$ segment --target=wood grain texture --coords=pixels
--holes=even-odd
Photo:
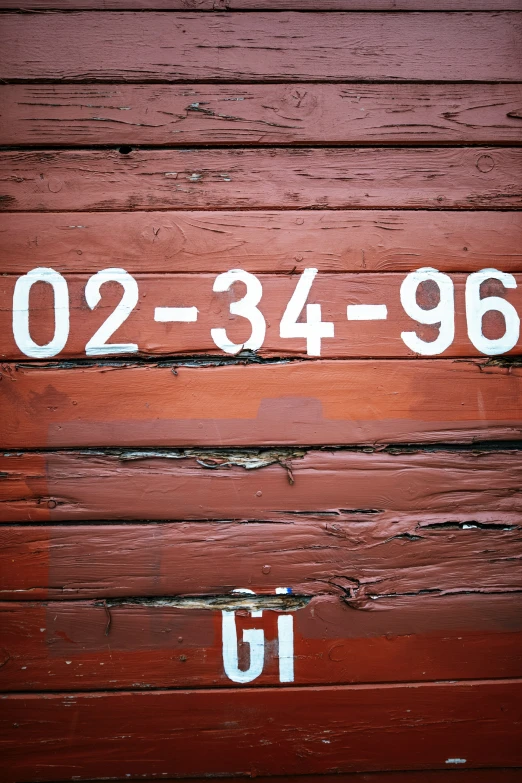
[[[394,442],[417,443],[520,439],[522,428],[520,404],[522,368],[479,364],[481,360],[460,362],[449,360],[322,360],[274,363],[270,365],[236,364],[225,366],[161,366],[114,363],[63,368],[51,366],[37,367],[3,364],[0,390],[4,415],[0,423],[0,441],[5,449],[89,446],[188,446],[357,444]]]
[[[140,297],[136,307],[107,343],[138,345],[140,355],[156,357],[178,355],[227,355],[215,344],[211,333],[213,328],[225,328],[228,339],[238,345],[245,344],[253,331],[247,318],[230,315],[230,303],[243,297],[246,290],[244,283],[235,283],[227,293],[213,293],[214,275],[135,275]],[[423,341],[431,342],[439,336],[439,325],[422,325],[407,316],[399,300],[404,274],[355,274],[324,274],[316,276],[308,301],[320,303],[322,321],[334,324],[335,336],[321,340],[321,357],[326,358],[403,358],[417,355],[403,341],[401,333],[414,331]],[[117,282],[103,284],[101,303],[92,311],[87,307],[84,292],[89,276],[67,276],[70,307],[70,332],[65,348],[53,358],[85,359],[87,343],[117,307],[123,295],[123,287]],[[263,291],[259,307],[266,321],[266,333],[263,344],[256,353],[262,357],[307,357],[307,339],[280,337],[280,323],[299,279],[298,269],[294,275],[258,275]],[[55,323],[53,291],[49,284],[40,281],[32,288],[30,304],[30,335],[37,344],[45,345],[53,338]],[[445,357],[485,357],[469,340],[465,308],[466,275],[456,275],[451,278],[454,283],[455,309],[455,339],[441,355]],[[4,276],[0,280],[0,358],[10,360],[27,358],[15,342],[13,331],[13,295],[17,278]],[[493,279],[481,286],[481,295],[505,297],[522,316],[522,275],[517,275],[517,289],[507,289],[498,281]],[[190,323],[162,323],[155,320],[156,307],[197,307],[197,321]],[[347,305],[374,304],[384,304],[388,310],[386,320],[355,321],[347,319]],[[483,319],[482,331],[488,339],[500,339],[507,329],[503,316],[496,310]],[[432,282],[418,286],[417,301],[421,307],[432,308],[438,304],[440,288]],[[505,355],[521,355],[521,341]],[[119,355],[134,355],[132,349]]]
[[[249,10],[330,11],[482,11],[513,11],[522,10],[522,3],[518,0],[437,0],[435,8],[435,0],[31,0],[30,7],[20,0],[0,0],[0,9],[10,10],[78,10],[165,10],[200,11]]]
[[[60,749],[60,775],[63,780],[105,776],[122,778],[127,774],[137,776],[278,773],[292,774],[384,769],[447,769],[447,759],[462,758],[472,767],[522,766],[519,722],[522,718],[519,680],[492,682],[416,685],[221,689],[211,690],[5,696],[2,703],[1,742],[6,783],[33,776],[44,782],[56,780],[56,751]],[[205,753],[194,753],[193,737],[205,731]]]
[[[464,274],[486,266],[520,272],[521,14],[497,12],[522,7],[518,0],[71,0],[64,13],[2,14],[0,143],[19,149],[0,153],[0,753],[2,783],[278,775],[371,783],[514,783],[522,769],[520,362],[473,358],[462,317]],[[37,266],[50,265],[71,275],[71,336],[61,362],[32,366],[20,359],[10,334],[14,276]],[[415,327],[398,305],[399,286],[405,272],[427,264],[456,273],[457,337],[444,360],[410,360],[400,331]],[[263,276],[262,310],[270,324],[260,357],[214,365],[207,354],[216,352],[209,328],[223,325],[238,343],[246,336],[240,320],[230,324],[227,296],[211,294],[215,274],[238,265]],[[116,339],[140,342],[140,352],[162,362],[84,361],[85,344],[120,298],[117,286],[104,286],[102,306],[89,312],[82,290],[90,273],[117,264],[136,274],[142,298]],[[280,340],[277,327],[302,267],[319,266],[311,301],[322,302],[323,319],[336,322],[336,339],[323,340],[323,359],[304,362],[301,340]],[[220,607],[237,607],[238,629],[264,628],[265,666],[258,681],[239,687],[224,675]],[[293,611],[296,656],[293,688],[279,683],[277,610]],[[31,333],[44,343],[51,334],[51,296],[39,283],[31,296]],[[389,323],[365,325],[364,334],[346,321],[346,304],[388,304]],[[199,322],[178,328],[153,323],[155,306],[198,306]],[[251,615],[230,592],[248,586],[263,617]],[[64,8],[63,0],[34,0],[33,11]],[[514,440],[460,449],[432,444]],[[324,443],[360,445],[360,450],[325,451]],[[500,335],[503,323],[485,322],[486,336]],[[248,651],[238,648],[242,668],[248,665]],[[284,584],[294,595],[275,596]]]
[[[371,530],[377,541],[400,534],[418,535],[424,525],[490,525],[502,527],[519,525],[522,510],[520,492],[522,463],[518,449],[490,451],[477,447],[472,451],[426,450],[365,453],[353,451],[308,451],[296,448],[264,450],[123,451],[117,454],[84,452],[10,453],[0,455],[0,522],[52,522],[102,520],[251,520],[287,523],[273,529],[311,534],[309,520],[331,533],[316,532],[320,539],[344,546],[335,540],[337,524],[342,532],[351,521],[362,530]],[[156,535],[161,546],[160,528],[152,527],[150,532],[140,529],[135,551],[154,551]],[[233,542],[237,526],[224,527],[220,524],[207,529],[222,532],[224,545]],[[127,551],[119,537],[126,535],[123,527],[113,545],[98,531],[116,563],[118,546]],[[452,532],[448,534],[469,541],[481,534]],[[270,529],[255,525],[252,535],[270,534]],[[139,562],[130,561],[128,571],[141,573]],[[5,565],[24,558],[16,549]],[[16,571],[9,575],[12,590],[16,585]],[[36,566],[37,560],[26,567],[29,574]],[[111,590],[117,583],[116,576],[111,582]]]
[[[522,80],[522,65],[518,43],[522,21],[518,13],[466,14],[346,14],[267,13],[243,14],[153,13],[80,13],[63,14],[5,15],[2,21],[4,43],[0,56],[0,77],[5,80],[142,81],[285,81],[289,82],[334,80],[341,81],[457,81],[516,82]]]
[[[438,604],[443,611],[446,595],[467,593],[490,594],[521,592],[520,562],[521,554],[521,529],[501,522],[483,530],[475,521],[462,526],[447,517],[429,524],[419,514],[417,520],[397,518],[394,531],[379,525],[380,520],[359,514],[316,517],[310,512],[288,522],[186,522],[164,524],[32,527],[7,527],[0,532],[4,547],[1,598],[7,600],[118,598],[224,595],[244,586],[263,594],[273,594],[277,587],[291,587],[295,594],[313,595],[328,594],[341,595],[351,608],[372,611],[394,606],[398,600],[427,593],[440,598]]]
[[[361,148],[230,150],[135,150],[127,155],[112,151],[0,152],[0,208],[9,211],[40,211],[166,209],[195,209],[348,208],[396,208],[469,209],[515,208],[522,206],[522,148],[484,148],[412,149]]]
[[[322,775],[319,783],[520,783],[520,776],[521,770],[517,768],[453,770],[425,770],[421,772],[410,771]],[[278,776],[256,777],[256,783],[295,783],[295,776]],[[220,783],[246,783],[251,777],[219,777]],[[317,783],[317,776],[299,776],[299,783]],[[189,777],[190,783],[208,783],[208,777],[202,778]],[[153,779],[142,780],[142,783],[153,783]],[[166,783],[173,783],[173,779],[166,778]]]
[[[54,602],[48,604],[1,602],[2,644],[0,651],[0,686],[1,692],[116,689],[229,687],[233,684],[223,670],[221,611],[143,604],[124,604],[108,608],[93,602]],[[352,610],[335,597],[317,596],[305,607],[293,612],[295,685],[337,684],[521,677],[522,665],[519,653],[522,636],[522,597],[516,596],[447,596],[442,599],[428,596],[395,600],[394,606],[381,611],[365,612]],[[252,684],[256,686],[279,686],[277,611],[264,611],[262,619],[253,620],[244,610],[235,616],[240,639],[243,629],[255,627],[264,630],[265,660],[263,673]]]
[[[1,270],[5,274],[24,274],[37,266],[49,266],[62,273],[93,272],[109,267],[122,267],[131,272],[223,272],[238,267],[253,273],[266,272],[288,273],[315,266],[322,272],[377,271],[408,272],[427,265],[448,272],[470,272],[493,267],[513,273],[522,272],[522,222],[515,212],[376,211],[314,211],[303,212],[175,212],[91,213],[0,213]]]
[[[113,85],[79,84],[65,85],[18,84],[0,86],[0,145],[70,145],[139,144],[170,146],[188,144],[268,145],[273,144],[406,144],[427,145],[435,143],[516,144],[522,140],[522,87],[512,84],[453,84],[291,85]]]

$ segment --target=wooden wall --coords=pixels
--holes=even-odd
[[[522,309],[522,71],[519,0],[29,0],[0,0],[0,398],[0,781],[4,782],[203,779],[359,783],[514,783],[522,780],[522,376],[519,319]]]

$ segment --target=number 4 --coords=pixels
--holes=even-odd
[[[314,268],[307,268],[303,272],[288,303],[280,323],[280,338],[291,338],[302,337],[306,338],[307,354],[311,356],[321,356],[321,338],[334,337],[334,323],[321,321],[321,304],[306,304],[313,282],[318,270]],[[306,305],[306,322],[298,322],[299,316]]]

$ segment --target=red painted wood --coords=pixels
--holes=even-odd
[[[214,275],[138,275],[134,276],[139,288],[139,300],[137,306],[108,342],[138,345],[140,355],[158,356],[212,354],[225,357],[212,338],[212,328],[225,328],[229,339],[240,346],[249,339],[253,328],[247,319],[230,315],[229,304],[243,297],[246,289],[243,283],[236,283],[229,292],[213,293]],[[335,336],[321,341],[321,357],[326,358],[400,358],[417,356],[401,338],[401,333],[414,331],[422,340],[431,341],[439,336],[439,325],[422,325],[407,316],[399,300],[404,274],[354,274],[320,274],[315,278],[308,301],[320,303],[322,320],[334,324]],[[86,357],[86,344],[118,306],[123,294],[122,286],[116,282],[103,284],[101,303],[92,312],[86,305],[84,291],[90,275],[67,276],[70,306],[70,330],[66,346],[53,359]],[[270,357],[285,356],[307,358],[307,342],[305,338],[280,338],[280,323],[298,282],[303,264],[292,275],[259,275],[263,293],[259,306],[267,325],[264,341],[257,355]],[[33,286],[30,303],[30,335],[37,344],[44,345],[53,339],[55,324],[53,290],[48,284],[41,282]],[[10,360],[27,358],[15,342],[13,331],[13,294],[18,277],[0,277],[0,358]],[[441,357],[485,357],[469,341],[465,307],[466,275],[453,276],[455,303],[455,338]],[[503,296],[522,316],[522,275],[518,275],[516,289],[507,289],[495,279],[481,287],[481,296]],[[160,323],[155,320],[156,307],[193,306],[197,308],[197,321],[193,323]],[[387,308],[387,320],[357,321],[347,320],[347,305],[363,305],[369,303],[385,304]],[[484,319],[483,330],[486,337],[497,340],[506,332],[504,317],[497,311]],[[438,303],[440,289],[435,283],[419,286],[417,300],[421,307],[431,308]],[[522,351],[520,341],[508,354],[519,355]]]
[[[122,267],[131,272],[221,272],[238,267],[251,272],[288,272],[314,266],[322,272],[381,271],[409,272],[422,266],[430,266],[443,271],[468,273],[492,266],[511,273],[522,272],[522,226],[517,212],[460,212],[408,210],[401,211],[319,210],[315,211],[241,212],[172,212],[94,213],[0,213],[0,235],[2,243],[2,269],[4,273],[23,274],[38,266],[49,266],[60,272],[94,272],[112,266]]]
[[[220,689],[213,691],[176,691],[4,696],[2,708],[1,737],[5,783],[34,777],[42,781],[55,781],[58,747],[61,780],[102,777],[227,774],[289,774],[388,769],[448,769],[448,759],[461,758],[474,767],[522,766],[519,722],[522,718],[519,680],[490,682],[418,685]],[[194,739],[202,731],[205,737],[205,752],[195,752]]]
[[[521,106],[522,96],[520,85],[498,84],[385,84],[312,84],[300,85],[166,85],[20,84],[0,86],[0,99],[3,109],[0,119],[0,143],[6,145],[54,145],[151,144],[169,146],[219,143],[246,145],[293,144],[421,144],[445,143],[516,144],[522,140]]]
[[[519,564],[521,545],[520,527],[511,528],[501,519],[490,529],[482,529],[471,521],[462,525],[442,516],[435,522],[421,524],[399,516],[394,525],[362,513],[341,515],[303,515],[284,522],[183,522],[160,525],[57,526],[46,528],[7,527],[0,532],[3,545],[1,598],[15,600],[30,600],[42,598],[75,599],[167,595],[225,594],[237,588],[248,587],[260,593],[273,593],[277,587],[286,586],[300,594],[315,595],[326,592],[343,596],[352,607],[367,610],[383,608],[398,597],[429,592],[441,597],[451,593],[490,593],[515,592],[521,589]]]
[[[105,608],[94,603],[71,601],[45,604],[5,602],[0,604],[2,635],[0,654],[0,691],[27,691],[143,689],[154,687],[236,687],[223,671],[221,611],[185,608],[129,604]],[[522,640],[522,600],[519,594],[507,595],[450,595],[440,598],[427,595],[397,599],[382,611],[357,611],[345,606],[339,598],[318,596],[309,605],[291,613],[294,619],[295,685],[317,684],[388,682],[521,677],[520,645]],[[242,611],[235,616],[239,637],[246,628],[261,628],[265,635],[265,662],[263,672],[251,686],[280,686],[278,665],[277,626],[278,611],[264,611],[262,619],[254,619]]]
[[[285,450],[230,452],[210,451],[123,452],[120,456],[101,453],[59,452],[0,455],[1,522],[61,522],[76,520],[222,520],[247,519],[296,523],[278,530],[312,532],[306,520],[343,529],[350,519],[379,538],[404,533],[417,534],[423,526],[452,521],[457,524],[519,525],[522,508],[517,490],[521,482],[522,461],[519,450],[487,452],[477,448],[473,452],[433,451],[413,453],[367,453],[352,451],[308,451],[293,448]],[[135,549],[153,551],[157,527],[140,529],[145,538]],[[126,532],[121,528],[111,556],[117,557],[117,551]],[[472,540],[474,533],[470,530],[462,535]],[[263,528],[257,527],[251,535],[255,538]],[[110,538],[103,538],[104,546],[110,546]],[[234,541],[234,525],[229,540]]]
[[[518,34],[522,21],[516,13],[500,13],[468,15],[441,14],[337,14],[307,15],[303,13],[202,15],[195,13],[165,13],[143,14],[105,13],[6,15],[2,22],[4,42],[0,56],[0,77],[7,80],[50,79],[124,81],[261,81],[276,80],[288,82],[330,80],[357,81],[493,81],[516,82],[522,79],[522,64],[518,49]]]
[[[0,208],[9,211],[48,211],[93,210],[112,211],[142,209],[248,209],[297,208],[400,208],[467,209],[516,208],[522,205],[520,178],[522,170],[522,150],[514,148],[468,148],[410,149],[361,148],[232,150],[224,149],[198,150],[135,150],[127,155],[114,151],[0,152],[0,174],[2,181]]]
[[[0,391],[4,415],[0,423],[0,439],[5,449],[89,446],[140,446],[350,444],[398,442],[463,442],[488,439],[505,440],[521,438],[520,402],[522,374],[521,368],[442,360],[314,361],[261,365],[200,366],[98,365],[71,368],[26,366],[3,364]]]
[[[451,770],[437,770],[417,772],[410,771],[373,773],[358,773],[343,775],[321,775],[318,783],[520,783],[521,770],[516,768],[510,769],[497,769]],[[269,777],[256,777],[256,783],[296,783],[294,776],[271,776]],[[219,777],[220,783],[244,783],[252,778],[237,777]],[[306,776],[299,776],[299,783],[317,783],[317,776]],[[190,777],[190,783],[208,783],[209,778],[196,778]],[[173,783],[174,779],[167,779],[167,783]],[[142,783],[153,783],[149,780]],[[180,777],[174,780],[179,781]]]
[[[435,11],[502,11],[521,10],[522,6],[519,0],[437,0],[436,7],[434,0],[31,0],[30,8],[36,10],[172,10],[195,11],[253,10],[336,11]],[[0,0],[0,9],[17,9],[28,11],[28,6],[19,0]]]
[[[435,13],[258,13],[274,0],[216,0],[212,8],[240,8],[254,13],[197,13],[209,4],[194,0],[196,13],[157,13],[165,0],[143,0],[150,13],[3,14],[6,43],[0,56],[3,101],[0,143],[55,149],[2,154],[3,271],[17,275],[44,264],[72,274],[72,331],[65,358],[77,358],[116,296],[106,285],[103,310],[88,312],[80,291],[88,275],[107,266],[123,266],[139,276],[141,306],[119,333],[152,355],[214,351],[208,329],[224,324],[244,339],[210,291],[214,274],[237,266],[267,275],[262,308],[270,322],[265,355],[304,347],[278,339],[278,321],[297,277],[279,274],[317,265],[321,272],[312,300],[323,302],[323,318],[336,320],[337,338],[323,341],[323,357],[373,356],[371,361],[326,361],[202,368],[109,363],[69,368],[7,365],[0,370],[2,448],[50,450],[0,457],[0,519],[11,524],[0,526],[0,688],[16,693],[0,699],[1,782],[173,778],[202,775],[297,775],[387,783],[496,783],[521,778],[520,734],[520,458],[515,449],[408,453],[306,452],[298,444],[474,441],[520,438],[520,369],[504,362],[380,361],[375,357],[407,355],[397,334],[408,325],[398,306],[398,285],[405,272],[423,265],[463,273],[488,266],[519,272],[520,220],[503,210],[520,207],[520,106],[518,40],[519,14],[440,14],[442,9],[521,7],[515,0],[442,0]],[[220,611],[208,608],[234,588],[256,589],[263,618],[238,611],[238,628],[263,627],[268,641],[264,672],[252,687],[237,686],[223,676]],[[355,340],[345,319],[346,289],[363,304],[370,293],[386,298],[390,314],[386,330]],[[296,685],[279,684],[274,600],[294,609]],[[427,9],[426,0],[286,0],[281,9]],[[197,304],[202,317],[189,331],[151,330],[154,305]],[[0,306],[0,356],[18,359],[10,334],[12,278],[3,278],[4,298]],[[34,334],[51,330],[45,290],[37,285],[32,298]],[[66,8],[135,8],[140,0],[72,0]],[[468,355],[459,278],[457,336],[450,356]],[[268,452],[216,450],[217,445],[288,444]],[[330,149],[251,149],[273,145],[333,145]],[[99,446],[99,453],[55,452],[54,447]],[[235,149],[175,151],[200,144],[234,145]],[[61,150],[73,146],[121,146],[123,151]],[[106,446],[151,449],[142,455],[107,451]],[[62,0],[34,0],[34,10],[63,6]],[[124,153],[123,144],[170,147]],[[273,596],[283,584],[294,589],[294,597]],[[173,292],[191,302],[158,301]]]

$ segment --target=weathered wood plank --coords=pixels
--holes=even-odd
[[[61,780],[106,776],[111,777],[176,775],[306,773],[386,769],[448,769],[449,764],[464,763],[474,767],[522,766],[519,722],[522,718],[520,681],[504,680],[495,682],[369,686],[220,689],[213,690],[31,695],[14,695],[3,697],[1,740],[5,783],[36,776],[41,781],[55,781],[58,747]],[[205,753],[194,753],[193,737],[205,731]]]
[[[440,84],[298,85],[123,85],[65,85],[18,84],[0,86],[0,145],[64,145],[147,144],[168,146],[188,144],[226,144],[253,145],[322,143],[327,144],[387,145],[406,144],[426,145],[438,143],[518,144],[522,139],[522,89],[520,85],[498,84]]]
[[[295,82],[312,80],[375,81],[485,81],[516,82],[522,80],[522,65],[518,44],[522,20],[517,13],[496,13],[475,15],[387,13],[314,14],[282,12],[275,15],[270,13],[201,15],[197,13],[80,13],[63,14],[5,15],[2,21],[4,43],[0,56],[0,78],[8,80],[52,79],[118,81],[260,81],[274,80]]]
[[[171,10],[194,11],[252,10],[327,11],[508,11],[522,10],[522,3],[518,0],[436,0],[397,0],[31,0],[30,7],[20,0],[0,0],[0,9],[31,10],[116,10]]]
[[[158,600],[157,604],[123,604],[106,608],[98,603],[78,602],[51,602],[47,604],[1,603],[2,647],[0,654],[0,690],[4,692],[23,691],[73,690],[177,687],[228,687],[233,686],[223,667],[221,611],[165,606]],[[422,596],[399,599],[385,610],[369,612],[351,610],[336,597],[316,597],[306,606],[290,613],[293,618],[294,680],[296,685],[336,684],[521,677],[520,645],[522,640],[522,598],[517,594],[488,596],[467,595],[438,597]],[[252,620],[244,610],[235,616],[238,639],[244,629],[255,627],[264,631],[265,654],[263,671],[252,686],[280,685],[279,673],[277,611],[264,610],[262,619]]]
[[[520,768],[506,769],[492,768],[490,769],[456,770],[425,770],[421,772],[410,771],[392,772],[362,773],[326,775],[321,775],[320,783],[520,783]],[[297,783],[294,776],[256,777],[256,783]],[[246,783],[251,777],[219,777],[219,783]],[[209,777],[199,778],[175,778],[175,781],[186,780],[192,783],[208,783]],[[317,776],[299,776],[299,783],[317,783]],[[142,780],[142,783],[155,783],[153,779]],[[162,779],[167,783],[173,783],[174,779]]]
[[[518,449],[490,451],[477,447],[472,451],[427,450],[366,453],[359,451],[307,451],[296,448],[264,450],[123,451],[114,455],[92,452],[5,453],[0,456],[1,522],[52,522],[102,520],[251,520],[292,523],[277,529],[300,536],[299,519],[311,521],[334,532],[316,533],[331,544],[338,523],[342,532],[350,521],[380,539],[400,534],[418,535],[424,525],[451,524],[517,526],[522,513],[520,492],[522,461]],[[161,546],[160,528],[137,528],[136,552],[154,552],[155,540]],[[101,547],[107,545],[115,562],[127,528],[120,528],[114,544],[97,528]],[[224,543],[233,542],[237,526],[223,527],[221,523],[208,529],[222,532]],[[23,562],[30,551],[24,547],[23,554],[16,549],[6,562]],[[139,564],[132,561],[128,572],[142,573]],[[37,559],[26,567],[29,574],[37,572]],[[473,540],[474,532],[459,534],[459,540]],[[255,525],[253,536],[270,530]],[[26,542],[37,532],[19,533]],[[182,541],[185,528],[172,527],[169,535],[181,530]],[[12,575],[11,588],[15,587],[17,569]],[[80,527],[72,536],[83,538]],[[73,550],[71,564],[80,555]],[[244,578],[251,581],[253,574],[248,572]],[[8,546],[13,530],[3,544]],[[59,526],[53,533],[62,537]],[[306,523],[303,530],[313,534]]]
[[[135,355],[137,351],[143,356],[210,355],[227,356],[222,345],[217,345],[212,335],[214,328],[225,329],[228,340],[239,346],[246,344],[252,333],[252,325],[246,318],[230,315],[231,302],[244,298],[246,288],[243,282],[236,283],[226,292],[213,292],[215,275],[137,275],[133,278],[138,286],[138,301],[130,315],[99,350],[107,356]],[[394,358],[413,357],[417,354],[402,339],[401,334],[414,332],[423,342],[431,343],[439,337],[439,325],[423,325],[409,317],[401,304],[400,295],[404,274],[323,274],[316,276],[308,300],[320,304],[322,321],[334,325],[334,337],[326,337],[320,341],[320,355],[324,358]],[[86,306],[85,295],[89,275],[67,276],[70,314],[69,336],[64,347],[53,358],[85,358],[89,342],[119,305],[123,294],[122,285],[116,281],[103,284],[100,302],[93,311]],[[289,338],[280,336],[280,323],[300,277],[298,269],[294,275],[261,275],[256,278],[262,286],[262,296],[258,306],[265,319],[266,333],[257,354],[263,357],[285,356],[306,358],[309,346],[306,337]],[[0,280],[0,359],[23,359],[33,351],[14,341],[13,310],[20,312],[13,296],[18,277],[4,275]],[[52,288],[48,283],[38,282],[32,287],[29,311],[30,337],[37,345],[44,346],[52,340],[55,329],[55,307]],[[449,318],[454,320],[455,336],[450,345],[436,354],[446,357],[485,356],[469,340],[465,303],[466,275],[456,275],[451,278],[454,284],[454,309],[449,308]],[[516,289],[506,289],[499,280],[492,279],[481,287],[482,296],[502,295],[522,316],[522,275],[518,275]],[[432,281],[418,286],[416,298],[410,295],[407,302],[431,309],[439,303],[440,287]],[[157,308],[188,307],[198,309],[189,316],[197,321],[179,323],[157,321]],[[491,311],[481,327],[486,338],[499,340],[506,332],[504,317],[499,311]],[[386,312],[385,318],[359,321],[353,319],[355,311],[347,311],[347,306],[364,307],[370,303],[384,305]],[[522,354],[521,341],[505,354]],[[113,344],[123,344],[131,347],[114,352]],[[95,344],[104,343],[100,337]]]
[[[1,598],[10,600],[113,598],[140,596],[167,596],[205,594],[222,595],[244,585],[264,594],[274,592],[277,587],[288,586],[297,594],[316,595],[327,593],[343,596],[352,608],[368,610],[379,609],[401,597],[428,592],[440,597],[452,593],[510,593],[522,591],[520,572],[521,542],[520,527],[508,524],[498,513],[497,522],[483,529],[475,519],[459,525],[448,514],[425,520],[422,514],[397,516],[392,520],[369,514],[353,512],[296,515],[286,522],[189,522],[137,525],[7,527],[0,532],[4,548]]]
[[[515,212],[375,211],[313,211],[272,212],[190,212],[76,213],[0,213],[1,265],[3,273],[24,274],[36,267],[49,266],[60,272],[94,272],[109,267],[122,267],[131,272],[223,272],[238,267],[250,272],[290,272],[313,266],[324,272],[400,271],[407,272],[426,266],[449,272],[470,272],[493,267],[509,272],[522,272],[522,222]]]
[[[287,149],[135,150],[128,155],[113,151],[0,152],[0,176],[2,180],[0,208],[9,211],[38,211],[166,209],[206,209],[339,208],[431,208],[435,209],[512,208],[522,206],[522,148],[477,148],[400,149],[372,148]]]
[[[187,446],[274,445],[457,442],[492,439],[507,440],[520,438],[522,431],[520,396],[522,392],[522,368],[445,360],[322,360],[318,361],[277,362],[269,365],[188,366],[178,367],[111,363],[64,368],[3,365],[0,392],[4,412],[0,424],[0,441],[5,449],[89,446]]]

